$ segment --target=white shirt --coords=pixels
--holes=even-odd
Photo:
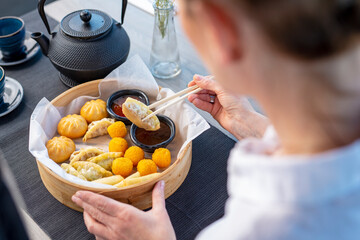
[[[271,126],[262,139],[246,139],[238,142],[231,152],[228,163],[228,188],[229,198],[226,203],[224,216],[206,228],[198,235],[197,239],[202,240],[216,239],[267,240],[360,240],[360,140],[341,148],[314,155],[305,156],[301,155],[281,156],[274,156],[270,155],[279,147],[279,142],[274,130]]]

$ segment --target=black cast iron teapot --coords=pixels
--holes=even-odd
[[[46,0],[39,0],[38,5],[38,11],[51,37],[50,40],[41,32],[32,33],[31,37],[38,42],[44,55],[47,56],[55,67],[60,73],[60,80],[66,85],[70,87],[92,80],[103,78],[127,59],[130,47],[130,41],[126,32],[122,26],[127,5],[127,0],[122,0],[122,8],[121,23],[117,22],[105,13],[97,10],[81,10],[71,13],[64,17],[54,32],[51,32],[44,10],[44,5]]]

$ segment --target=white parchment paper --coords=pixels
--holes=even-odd
[[[108,75],[99,85],[99,97],[86,96],[82,96],[75,99],[67,106],[61,107],[54,107],[45,97],[38,103],[31,116],[30,123],[29,146],[29,150],[34,157],[58,175],[63,178],[72,182],[90,187],[107,188],[114,188],[108,185],[84,181],[72,175],[68,174],[56,163],[50,159],[45,145],[47,141],[57,135],[57,125],[61,118],[69,114],[79,114],[82,106],[89,100],[99,98],[106,101],[111,94],[119,90],[126,89],[139,89],[145,92],[149,97],[151,103],[175,93],[171,89],[163,88],[159,92],[159,87],[147,67],[139,56],[136,55]],[[195,138],[210,127],[206,120],[193,109],[184,101],[182,101],[163,111],[161,114],[168,116],[173,120],[176,126],[176,135],[173,141],[166,147],[172,152],[172,163],[176,160],[185,146]],[[108,152],[108,144],[111,138],[107,135],[90,140],[86,143],[82,143],[82,139],[75,139],[76,149],[96,146]],[[133,145],[127,133],[126,141],[128,141],[129,145]],[[146,153],[145,158],[151,158],[151,154]]]

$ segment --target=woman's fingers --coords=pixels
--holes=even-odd
[[[76,197],[73,197],[74,202],[83,208],[91,217],[99,222],[104,224],[106,225],[112,222],[113,220],[111,219],[114,217],[104,212],[92,205],[88,203],[83,201],[83,200]]]
[[[195,105],[198,108],[209,113],[212,113],[214,105],[213,103],[210,103],[210,101],[206,101],[199,97],[202,95],[198,95],[194,94],[196,96],[189,96],[189,101]],[[217,100],[215,98],[215,104]]]
[[[213,91],[204,89],[200,91],[199,90],[198,94],[204,94],[215,95],[217,94]]]
[[[188,98],[188,100],[194,104],[197,107],[205,111],[210,111],[212,110],[212,106],[205,103],[205,101],[209,103],[211,99],[209,95],[216,95],[220,90],[219,85],[209,76],[205,77],[198,75],[194,75],[193,80],[188,85],[189,87],[195,85],[195,84],[204,90],[202,90],[196,94],[191,94]],[[203,101],[196,100],[194,99],[199,99]]]
[[[193,80],[188,83],[188,87],[190,87],[196,85],[195,81]]]
[[[87,191],[78,191],[72,198],[75,203],[84,208],[85,207],[81,205],[87,204],[111,216],[116,216],[114,209],[118,208],[121,203],[114,200],[110,198],[94,193]],[[80,199],[80,202],[75,200]]]
[[[161,226],[161,228],[158,228],[157,234],[157,238],[154,239],[165,239],[169,240],[176,239],[175,233],[171,224],[171,222],[166,210],[165,201],[165,197],[164,193],[165,183],[162,179],[155,186],[152,193],[152,200],[153,204],[152,209],[149,213],[154,213],[151,215],[155,217],[155,221],[157,225]]]
[[[163,211],[167,208],[165,208],[165,203],[164,192],[165,182],[162,180],[155,185],[155,186],[152,193],[152,200],[153,204],[152,209],[155,211]]]
[[[171,223],[166,211],[164,195],[164,181],[160,181],[156,185],[152,193],[153,209],[148,212],[141,211],[130,205],[124,204],[92,192],[82,191],[77,192],[72,198],[73,201],[84,209],[84,220],[89,232],[95,235],[99,239],[114,239],[114,235],[118,239],[161,239],[176,239],[175,234],[172,228]]]
[[[188,98],[190,102],[194,102],[192,101],[196,98],[203,100],[203,101],[211,103],[212,97],[217,97],[213,94],[208,94],[196,93],[198,94],[193,94],[188,97],[190,98]]]
[[[107,239],[97,236],[95,236],[95,239],[98,240],[105,240]]]
[[[188,83],[188,87],[190,87],[194,85],[196,85],[195,78],[196,78],[201,75],[195,74],[194,73],[193,80]]]
[[[218,83],[213,80],[211,76],[206,76],[206,77],[198,75],[194,75],[192,83],[193,85],[195,84],[199,86],[200,88],[212,91],[216,93],[220,91],[220,87]]]
[[[101,239],[106,239],[106,237],[105,235],[108,231],[107,227],[101,223],[98,222],[85,211],[84,211],[83,215],[85,224],[89,232],[93,234]]]

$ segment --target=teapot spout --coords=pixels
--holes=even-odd
[[[46,56],[48,55],[49,44],[49,40],[43,33],[39,32],[35,32],[31,34],[31,38],[33,39],[39,44],[43,54]]]

